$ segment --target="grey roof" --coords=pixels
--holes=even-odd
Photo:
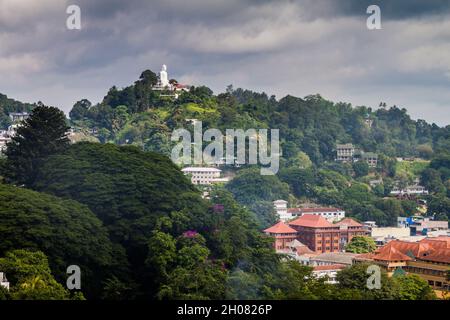
[[[351,265],[353,258],[358,255],[353,253],[335,252],[337,253],[323,253],[316,256],[310,259],[311,261],[324,262],[330,263]]]

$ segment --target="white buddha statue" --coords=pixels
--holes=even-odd
[[[160,70],[159,75],[160,84],[162,87],[166,87],[169,86],[169,82],[168,78],[167,67],[164,63],[162,66],[161,72]]]

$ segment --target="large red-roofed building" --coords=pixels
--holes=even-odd
[[[275,248],[278,250],[286,249],[288,244],[291,239],[296,239],[307,246],[311,250],[316,253],[339,252],[343,250],[348,242],[355,236],[359,236],[368,235],[368,231],[359,223],[352,219],[348,218],[334,224],[319,215],[306,214],[287,224],[278,224],[264,231],[266,233],[275,237]]]
[[[439,292],[449,290],[449,283],[447,279],[447,273],[450,267],[450,237],[446,236],[439,236],[441,237],[427,238],[417,242],[411,242],[395,240],[376,250],[374,253],[362,254],[354,258],[354,262],[368,262],[375,263],[381,266],[391,275],[399,268],[408,273],[413,273],[418,275],[427,281],[433,288]]]

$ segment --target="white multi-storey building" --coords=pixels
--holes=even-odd
[[[288,202],[284,200],[275,200],[277,201],[273,201],[274,207],[279,218],[279,220],[283,221],[287,221],[293,218],[293,216],[289,213],[288,212],[287,206]]]
[[[337,161],[346,162],[351,162],[353,161],[353,157],[355,153],[355,148],[353,144],[349,143],[350,144],[338,144],[337,147]]]
[[[13,122],[17,122],[25,120],[29,117],[29,113],[27,112],[11,112],[13,113],[9,113],[9,115],[11,119]]]
[[[214,183],[223,183],[228,182],[228,178],[221,178],[221,170],[217,168],[205,167],[188,167],[181,170],[186,175],[191,175],[191,183],[198,185],[210,185]]]
[[[345,211],[341,209],[332,207],[319,207],[315,208],[292,208],[288,209],[288,213],[293,217],[299,217],[304,215],[305,214],[319,215],[331,222],[333,222],[341,220],[345,218]]]
[[[430,193],[429,192],[425,187],[418,185],[414,185],[412,186],[408,186],[404,189],[399,189],[398,187],[394,187],[390,193],[392,195],[400,196],[403,195],[427,195]]]

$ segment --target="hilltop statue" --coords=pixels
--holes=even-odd
[[[167,70],[167,66],[164,64],[163,63],[161,71],[159,73],[159,81],[160,81],[159,85],[162,87],[168,87],[169,85],[168,75]]]

